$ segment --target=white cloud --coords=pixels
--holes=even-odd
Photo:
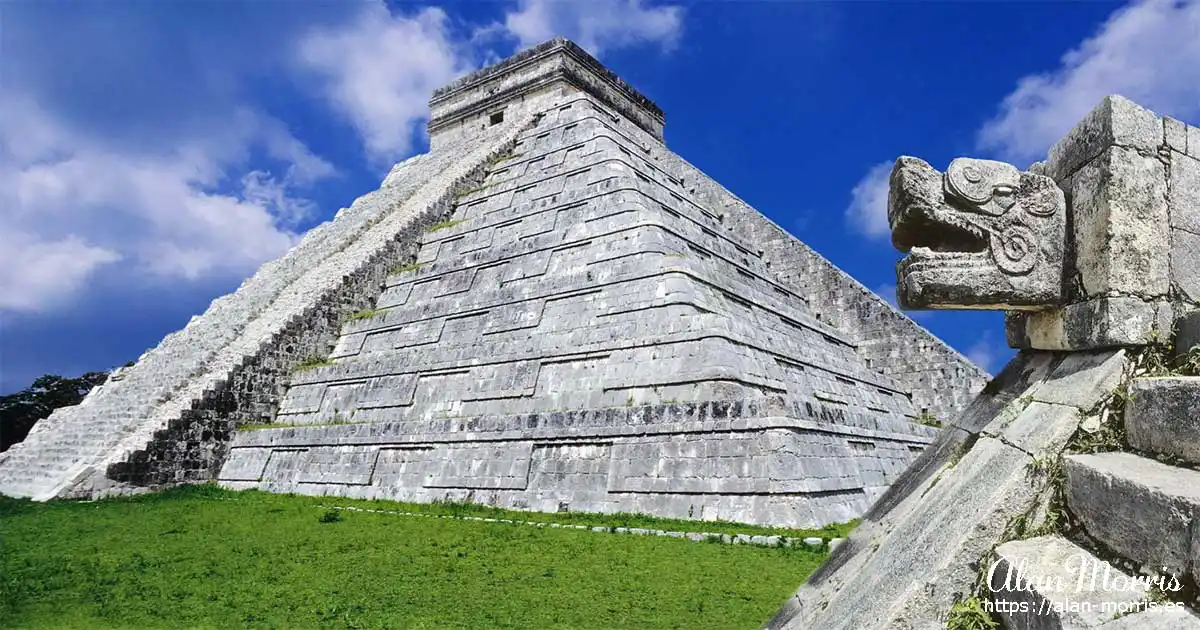
[[[595,55],[602,54],[605,50],[647,43],[658,43],[668,50],[676,45],[682,29],[683,8],[676,6],[645,6],[641,0],[618,0],[565,2],[552,0],[522,0],[517,10],[506,14],[504,28],[524,46],[533,45],[557,36],[565,36]]]
[[[320,78],[324,95],[338,111],[349,119],[361,136],[368,153],[375,160],[390,163],[412,150],[418,121],[427,116],[427,101],[433,91],[473,68],[465,43],[456,41],[450,35],[447,15],[439,8],[427,8],[411,15],[392,15],[383,4],[372,3],[366,7],[355,21],[341,26],[315,29],[300,40],[298,56],[302,68]]]
[[[244,111],[231,114],[226,136],[184,141],[176,151],[144,153],[113,147],[54,118],[25,98],[18,96],[0,99],[6,115],[0,121],[0,145],[9,148],[0,163],[0,227],[9,254],[0,264],[0,310],[43,311],[64,305],[103,267],[122,261],[129,270],[162,279],[179,278],[193,280],[219,273],[241,275],[285,251],[297,238],[293,228],[311,212],[311,203],[294,195],[294,181],[326,177],[333,172],[332,166],[313,155],[276,120]],[[254,146],[288,164],[288,173],[279,179],[262,170],[249,171],[230,187],[227,179]]]
[[[893,166],[893,162],[885,162],[873,166],[851,191],[851,201],[845,212],[847,223],[850,228],[868,237],[877,239],[888,237],[891,232],[887,215],[887,205],[890,174]]]
[[[1184,119],[1200,116],[1200,1],[1147,0],[1129,5],[1115,12],[1094,35],[1064,55],[1058,68],[1052,71],[1019,79],[1016,89],[1005,98],[996,117],[983,126],[977,138],[981,148],[998,152],[1000,156],[1013,161],[1040,159],[1051,145],[1065,134],[1107,94],[1118,93],[1160,113]]]
[[[989,374],[994,374],[996,370],[998,360],[1002,358],[998,350],[992,341],[990,332],[985,332],[981,338],[966,351],[965,356],[972,362]]]
[[[120,254],[111,250],[91,245],[77,235],[70,234],[56,240],[50,240],[0,224],[3,233],[6,262],[0,265],[0,310],[25,311],[36,311],[57,305],[80,289],[85,281],[97,268],[120,259]]]
[[[432,92],[462,75],[507,56],[511,50],[496,50],[495,45],[507,47],[513,39],[523,48],[559,36],[566,36],[598,56],[605,50],[656,42],[669,50],[680,37],[683,9],[675,6],[644,7],[641,0],[589,0],[585,2],[561,2],[542,0],[523,0],[498,23],[474,29],[470,37],[455,37],[449,17],[440,8],[426,8],[414,13],[393,13],[382,3],[367,3],[357,19],[339,26],[314,28],[299,41],[297,57],[301,73],[317,77],[323,97],[358,130],[370,159],[387,165],[410,153],[428,115],[427,102]]]
[[[270,4],[247,7],[247,24],[179,28],[171,14],[103,8],[87,15],[22,4],[6,24],[6,50],[0,68],[8,78],[0,106],[0,230],[8,256],[0,260],[0,310],[33,312],[59,308],[79,296],[98,272],[161,281],[244,275],[293,245],[303,224],[317,214],[308,187],[338,173],[333,165],[316,155],[279,120],[255,106],[263,76],[278,76],[280,69],[302,69],[297,87],[320,95],[355,127],[371,160],[389,163],[412,152],[431,91],[476,68],[478,60],[508,56],[512,44],[546,29],[573,37],[594,51],[649,42],[671,45],[679,34],[680,8],[650,8],[632,0],[579,3],[515,2],[494,32],[457,27],[440,8],[392,14],[382,1],[370,0],[348,16],[344,10],[276,9]],[[47,43],[65,31],[74,44],[66,49]],[[164,36],[181,46],[163,49]]]

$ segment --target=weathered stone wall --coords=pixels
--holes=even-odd
[[[1084,412],[1098,405],[1121,382],[1126,364],[1124,351],[1060,354],[1023,352],[1008,365],[869,510],[856,530],[786,603],[767,628],[847,630],[943,627],[953,603],[972,597],[982,562],[1018,518],[1025,518],[1046,500],[1048,482],[1031,471],[1038,461],[1057,455],[1077,429]]]
[[[549,91],[557,91],[560,96],[579,91],[589,94],[644,130],[661,142],[665,118],[661,109],[573,43],[560,37],[519,53],[505,60],[471,74],[435,91],[430,102],[431,114],[429,129],[432,147],[436,150],[444,140],[470,134],[490,123],[488,119],[494,114],[502,114],[510,103],[519,103],[529,95]]]
[[[1034,169],[1054,179],[1066,194],[1070,214],[1064,282],[1067,293],[1066,306],[1036,313],[1009,314],[1007,327],[1010,346],[1030,348],[1064,350],[1144,345],[1169,339],[1173,320],[1200,305],[1200,150],[1193,145],[1198,129],[1146,109],[1118,96],[1109,96],[1051,149],[1047,160]]]
[[[546,511],[635,512],[669,517],[730,520],[798,527],[813,527],[857,517],[892,483],[933,437],[933,429],[893,419],[883,419],[815,399],[787,402],[778,396],[731,402],[694,402],[421,421],[415,420],[241,431],[219,479],[224,487],[410,501],[465,500],[518,509]]]
[[[703,203],[720,214],[727,228],[753,243],[773,276],[805,299],[816,317],[848,335],[855,342],[857,351],[868,367],[894,379],[910,391],[914,407],[945,421],[964,408],[989,380],[988,374],[816,252],[678,156],[669,153],[665,167],[685,183]]]

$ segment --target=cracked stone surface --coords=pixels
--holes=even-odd
[[[1127,404],[1124,419],[1127,438],[1133,448],[1145,452],[1171,455],[1192,464],[1200,464],[1200,377],[1135,378],[1129,388],[1130,400]]]
[[[1193,532],[1200,510],[1200,472],[1172,466],[1130,453],[1113,452],[1090,455],[1071,455],[1065,458],[1067,499],[1072,511],[1081,521],[1088,534],[1125,558],[1154,571],[1163,570],[1179,575],[1194,575],[1193,556],[1200,545]]]
[[[1027,630],[1049,630],[1099,628],[1119,614],[1131,610],[1144,603],[1149,587],[1144,583],[1133,582],[1131,576],[1079,546],[1059,536],[1055,535],[1008,542],[997,547],[987,570],[987,596],[995,603],[1004,602],[1000,616],[1006,627]]]
[[[1199,245],[1181,225],[1193,222],[1197,187],[1188,125],[1166,120],[1122,97],[1107,97],[1027,172],[1000,162],[958,158],[942,174],[918,158],[900,157],[892,171],[888,212],[896,247],[911,254],[896,267],[902,305],[910,307],[1007,310],[1006,331],[1010,345],[1023,350],[871,508],[860,526],[781,608],[769,628],[942,628],[953,604],[973,595],[982,555],[998,545],[1006,522],[1038,527],[1052,489],[1041,465],[1061,454],[1083,418],[1128,377],[1126,348],[1170,342],[1177,320],[1196,308]],[[1197,565],[1191,533],[1197,512],[1192,489],[1200,487],[1200,473],[1112,452],[1101,456],[1071,456],[1066,463],[1071,506],[1077,504],[1090,533],[1128,558],[1181,572]],[[1102,624],[1119,628],[1152,621],[1191,627],[1191,613],[1152,610]],[[1017,224],[1029,229],[1023,247],[997,248],[995,238]],[[1064,619],[1042,619],[1051,627],[1079,626]],[[1002,263],[1029,259],[1035,264],[1005,269]]]

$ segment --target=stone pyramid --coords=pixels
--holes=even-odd
[[[92,496],[216,478],[227,487],[419,501],[454,499],[536,510],[633,511],[679,517],[730,519],[784,525],[818,525],[860,516],[937,433],[916,421],[920,415],[951,415],[983,385],[987,375],[664,146],[662,110],[569,41],[557,38],[437,90],[431,101],[430,151],[394,166],[379,190],[361,198],[258,273],[75,407],[58,411],[0,459],[0,492],[23,497]]]

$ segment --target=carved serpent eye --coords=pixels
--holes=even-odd
[[[1005,210],[1010,209],[1016,202],[1016,188],[1008,185],[997,185],[993,190],[992,201]]]
[[[951,162],[944,175],[944,189],[950,195],[973,206],[972,210],[991,215],[1003,214],[1016,203],[1006,200],[1015,197],[1016,185],[1020,180],[1020,175],[1014,166],[998,162],[965,158],[957,158]]]
[[[1009,226],[999,233],[992,233],[991,242],[991,249],[993,258],[1001,270],[1011,275],[1020,275],[1031,271],[1040,257],[1040,253],[1035,233],[1025,225],[1017,223]]]

